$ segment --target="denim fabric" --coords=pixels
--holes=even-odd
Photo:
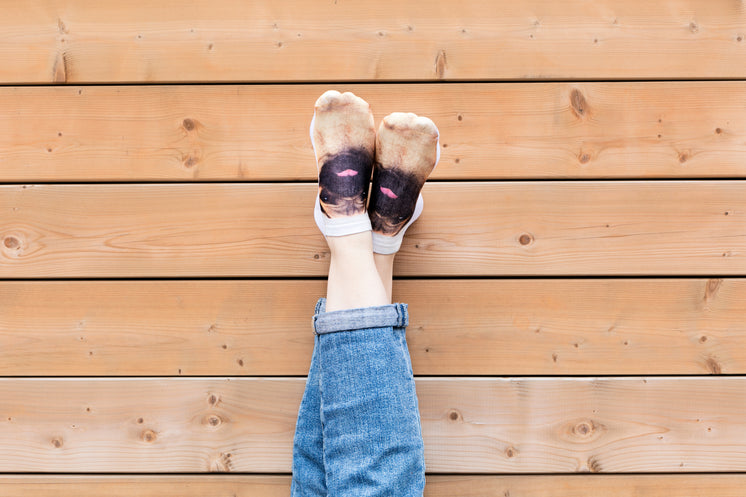
[[[397,303],[388,305],[328,312],[317,312],[313,318],[314,333],[321,334],[372,328],[390,327],[403,328],[408,325],[408,313],[406,304]],[[322,298],[317,305],[317,309],[323,309],[325,302]]]
[[[306,386],[299,410],[293,448],[291,497],[327,496],[327,491],[323,455],[323,440],[321,416],[318,353],[318,339],[315,340]]]
[[[294,442],[292,496],[422,497],[425,483],[424,451],[416,392],[405,336],[405,327],[408,322],[407,305],[397,304],[325,313],[325,299],[319,299],[314,318],[315,345],[305,391],[300,407]]]

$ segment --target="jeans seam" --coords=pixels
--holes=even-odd
[[[327,312],[325,310],[326,299],[320,298],[316,305],[316,312],[312,319],[314,335],[320,335],[330,333],[353,331],[376,328],[405,328],[409,324],[407,304],[397,303]]]

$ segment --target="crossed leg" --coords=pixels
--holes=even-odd
[[[373,237],[369,224],[367,229],[360,217],[364,210],[373,156],[368,144],[375,138],[369,104],[349,93],[327,92],[317,101],[312,129],[312,136],[319,166],[319,200],[315,211],[316,220],[330,247],[331,257],[326,299],[319,300],[314,318],[315,343],[306,389],[300,408],[294,444],[292,496],[422,496],[424,485],[424,454],[415,386],[405,336],[408,315],[406,304],[391,304],[391,283],[394,252],[374,255]],[[394,227],[378,235],[392,237],[402,233],[415,215],[415,206],[422,184],[434,165],[437,134],[426,149],[429,159],[422,160],[415,144],[395,145],[411,131],[409,126],[400,127],[401,132],[392,134],[397,140],[378,141],[377,147],[384,152],[396,146],[426,166],[415,172],[419,185],[374,182],[373,186],[390,200],[407,199]],[[396,214],[390,202],[376,202],[370,215],[371,220]],[[390,169],[411,167],[415,160],[387,163]],[[375,168],[385,167],[377,162]]]

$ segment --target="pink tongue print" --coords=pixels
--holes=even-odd
[[[351,169],[347,169],[343,171],[336,174],[340,177],[348,177],[355,176],[359,173],[356,171]]]
[[[381,192],[385,194],[388,197],[392,199],[395,199],[399,197],[390,189],[384,187],[380,187]]]

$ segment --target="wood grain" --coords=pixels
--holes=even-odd
[[[491,497],[508,495],[512,497],[595,497],[604,494],[620,497],[741,497],[746,478],[743,474],[693,475],[586,475],[581,476],[545,475],[464,476],[428,475],[424,497]],[[223,497],[286,497],[290,489],[290,476],[239,475],[221,475],[192,476],[182,475],[154,476],[144,475],[122,476],[56,475],[0,475],[0,489],[14,497]]]
[[[407,334],[415,375],[746,374],[746,279],[603,279],[399,280],[394,283],[394,300],[409,303],[410,323]],[[0,374],[5,376],[186,375],[306,375],[313,345],[310,318],[316,298],[325,294],[325,281],[273,281],[159,280],[153,281],[0,281]]]
[[[369,100],[378,122],[390,112],[405,110],[432,117],[440,129],[442,156],[432,178],[444,179],[563,178],[746,177],[746,118],[741,110],[746,106],[746,85],[741,81],[699,82],[486,84],[173,86],[0,87],[0,181],[29,182],[60,181],[188,181],[317,180],[308,130],[315,99],[329,87],[351,91]]]
[[[743,474],[701,475],[597,475],[586,474],[568,476],[542,475],[468,476],[451,476],[433,475],[428,478],[425,493],[426,497],[584,497],[597,497],[601,495],[612,495],[616,497],[740,497],[746,478]]]
[[[733,376],[718,378],[699,377],[513,378],[419,378],[417,384],[428,471],[436,473],[515,473],[744,471],[746,467],[746,378]],[[290,470],[292,438],[304,382],[303,378],[120,378],[0,378],[0,471],[49,472],[286,472]]]
[[[160,475],[156,476],[146,475],[124,476],[90,475],[0,475],[0,490],[11,497],[228,497],[288,497],[290,490],[290,476],[247,475],[236,476],[230,475]]]
[[[373,4],[363,0],[321,4],[307,0],[289,3],[264,1],[221,0],[204,4],[167,0],[155,3],[144,0],[101,4],[88,0],[46,0],[38,2],[7,2],[0,24],[1,83],[249,81],[307,81],[496,79],[739,78],[746,76],[744,63],[746,14],[739,2],[714,2],[706,0],[678,0],[663,3],[640,0],[566,1],[539,0],[513,1],[465,0],[456,5],[447,0],[426,3],[383,0]]]
[[[434,183],[424,186],[425,214],[410,229],[397,259],[396,274],[403,275],[739,275],[746,274],[746,183],[738,181],[676,181],[618,182],[576,182]],[[327,272],[329,252],[311,217],[316,185],[306,184],[102,184],[94,185],[0,185],[0,278],[40,277],[231,276],[324,276]]]
[[[746,375],[746,359],[746,182],[746,122],[746,10],[740,2],[702,0],[569,0],[380,2],[244,2],[43,0],[2,3],[0,21],[0,174],[0,192],[0,473],[0,495],[18,497],[287,496],[293,432],[303,385],[307,369],[312,340],[308,314],[326,284],[320,279],[275,279],[325,276],[330,252],[310,219],[316,179],[307,129],[314,99],[327,88],[353,91],[371,102],[378,121],[393,110],[432,116],[441,130],[442,160],[425,192],[426,214],[409,232],[394,272],[409,278],[395,282],[395,299],[410,303],[409,349],[417,378],[429,476],[426,497],[556,497],[612,495],[626,497],[741,497],[746,483]],[[604,276],[686,276],[681,278],[608,278]],[[571,377],[568,375],[700,375]],[[151,277],[149,282],[107,279]],[[122,181],[172,184],[101,184]],[[67,281],[17,281],[62,277]],[[247,279],[191,280],[227,276]]]

